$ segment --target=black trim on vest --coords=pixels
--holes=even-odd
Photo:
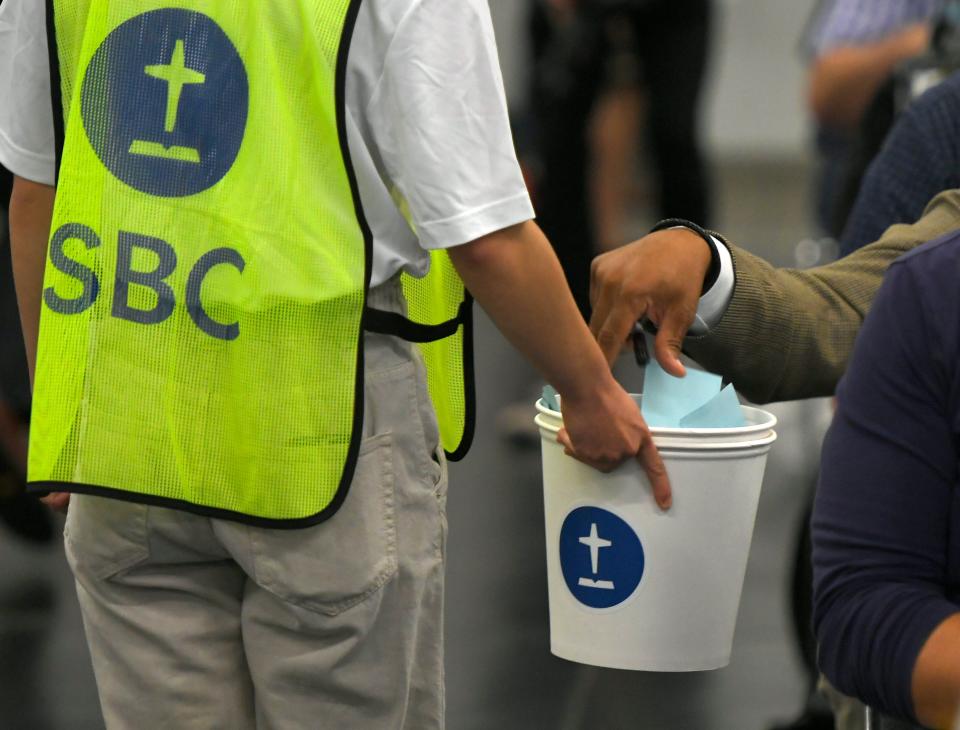
[[[364,319],[366,331],[373,333],[395,336],[410,342],[421,343],[434,342],[454,335],[464,320],[465,305],[469,304],[465,300],[461,304],[455,317],[440,324],[430,325],[415,322],[398,313],[379,310],[368,307],[365,312]]]
[[[282,519],[257,517],[238,512],[205,506],[185,501],[102,486],[71,482],[45,481],[27,483],[27,493],[41,498],[52,492],[68,492],[109,498],[129,502],[179,510],[202,516],[247,524],[254,526],[273,529],[300,529],[313,526],[328,518],[333,513],[327,514],[327,509],[315,515],[302,518]]]
[[[417,343],[434,342],[454,335],[462,325],[463,329],[462,357],[464,372],[464,430],[459,444],[455,452],[444,451],[450,461],[458,461],[464,458],[469,450],[475,433],[476,397],[474,365],[473,332],[473,298],[466,290],[464,300],[460,305],[455,317],[442,323],[431,325],[414,322],[397,313],[367,308],[364,317],[365,327],[368,332],[398,337],[407,341]]]
[[[461,306],[461,313],[463,329],[463,343],[462,358],[464,370],[464,393],[465,401],[464,430],[460,443],[454,452],[445,452],[448,460],[455,462],[463,459],[471,447],[475,432],[476,414],[476,396],[474,362],[473,319],[473,297],[466,291],[465,300]]]
[[[65,130],[62,93],[62,87],[56,31],[54,0],[46,0],[46,28],[50,82],[51,104],[52,109],[55,146],[55,171],[54,184],[58,181],[65,137]]]
[[[36,481],[28,483],[26,491],[39,496],[52,492],[74,492],[181,510],[208,517],[228,520],[273,529],[299,529],[316,525],[332,517],[345,501],[355,473],[362,436],[364,404],[364,343],[366,307],[372,272],[372,234],[363,210],[358,185],[349,150],[346,123],[346,76],[347,62],[357,18],[362,0],[350,0],[338,52],[335,79],[335,100],[338,138],[352,196],[357,221],[363,237],[365,258],[364,301],[358,331],[354,405],[351,441],[337,490],[328,506],[316,514],[300,518],[266,518],[192,503],[185,501],[102,486],[60,481]],[[51,58],[51,78],[55,132],[57,136],[57,175],[63,146],[63,120],[59,65],[57,56],[53,12],[53,0],[47,0],[47,27]]]
[[[312,518],[310,524],[317,524],[334,515],[342,505],[348,493],[354,476],[358,458],[363,428],[365,367],[364,346],[366,302],[368,298],[372,271],[373,236],[364,212],[358,184],[349,148],[346,121],[346,74],[348,58],[357,19],[362,0],[351,0],[347,11],[337,59],[336,76],[336,106],[338,137],[344,164],[352,194],[357,222],[361,230],[364,242],[365,265],[364,286],[363,290],[364,302],[358,329],[357,356],[354,391],[354,410],[350,445],[337,491],[329,505]]]

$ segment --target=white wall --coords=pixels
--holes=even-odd
[[[804,104],[804,64],[798,48],[800,38],[815,0],[724,0],[717,3],[718,16],[715,30],[710,85],[706,98],[705,117],[707,138],[716,154],[744,156],[799,156],[806,150],[810,123]]]
[[[527,53],[527,21],[531,0],[488,0],[495,28],[501,65],[503,71],[508,99],[515,106],[522,106],[525,99],[525,87],[528,62]]]
[[[705,131],[714,155],[746,157],[790,157],[803,155],[807,145],[809,122],[804,107],[803,63],[798,50],[798,41],[816,0],[716,0],[716,19],[705,109]],[[526,17],[529,0],[489,0],[495,26],[508,96],[513,104],[523,103],[527,68],[526,47]]]

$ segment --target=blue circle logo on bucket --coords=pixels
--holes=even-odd
[[[149,11],[126,21],[110,32],[94,55],[85,72],[81,92],[81,111],[85,132],[98,157],[114,176],[141,192],[164,197],[182,197],[204,191],[221,180],[234,163],[243,139],[247,121],[249,92],[246,69],[233,43],[216,23],[207,16],[187,9],[165,9]]]
[[[591,608],[602,609],[614,607],[626,601],[636,590],[644,574],[645,558],[643,547],[637,534],[627,522],[610,511],[589,505],[572,510],[562,525],[559,542],[560,564],[565,582],[572,595],[581,603]]]

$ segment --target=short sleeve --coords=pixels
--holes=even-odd
[[[7,0],[0,5],[0,97],[3,101],[0,105],[0,163],[17,175],[44,184],[54,184],[55,148],[45,21],[45,4],[36,0]]]
[[[368,127],[393,195],[402,201],[424,249],[444,248],[465,243],[500,229],[533,218],[534,213],[515,153],[489,10],[484,0],[422,0],[415,2],[397,28],[386,55],[383,71],[371,96],[366,112]]]
[[[931,19],[939,7],[939,0],[832,0],[815,20],[808,42],[809,49],[814,57],[841,46],[866,44],[877,41],[914,23]]]

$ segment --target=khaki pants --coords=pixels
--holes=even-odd
[[[424,729],[443,728],[443,568],[446,528],[446,472],[421,364],[407,344],[386,336],[368,335],[363,443],[354,481],[339,512],[323,524],[299,530],[271,530],[111,499],[73,495],[66,526],[67,553],[74,575],[107,728],[139,730],[221,728],[225,730],[329,728],[333,730]]]

